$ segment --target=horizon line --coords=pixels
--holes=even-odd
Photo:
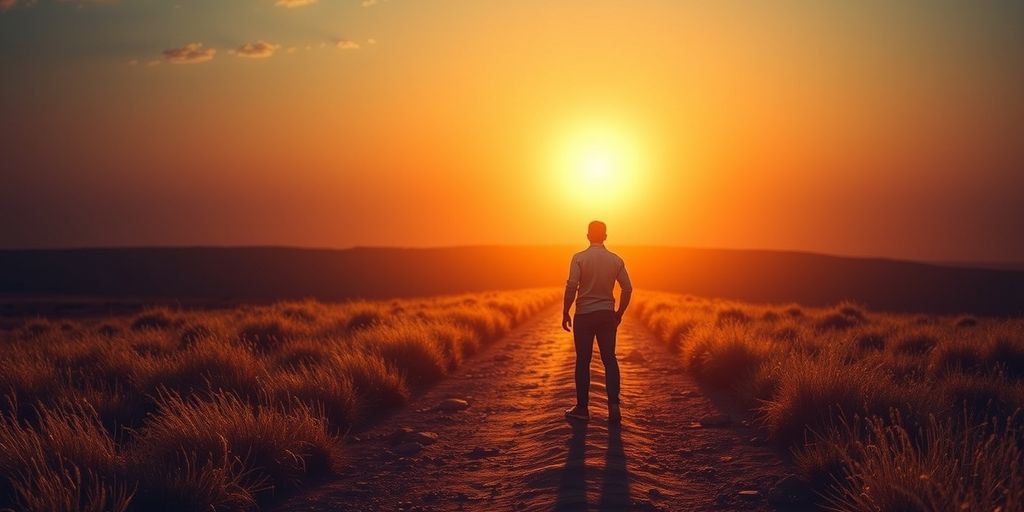
[[[47,247],[0,247],[0,253],[15,252],[129,251],[134,250],[199,250],[203,249],[224,250],[263,250],[330,251],[338,252],[357,250],[432,250],[498,248],[557,248],[582,246],[586,244],[559,243],[517,244],[478,243],[472,244],[438,245],[434,246],[372,245],[328,246],[310,246],[279,244],[226,245],[206,244],[106,245],[94,245]],[[876,260],[917,263],[944,266],[980,266],[989,268],[996,267],[1006,270],[1024,270],[1024,260],[1005,259],[1001,260],[965,260],[953,259],[931,260],[883,255],[833,253],[802,249],[788,249],[655,244],[610,244],[615,247],[655,249],[680,249],[689,250],[787,254],[863,260]]]

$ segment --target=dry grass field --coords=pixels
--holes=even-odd
[[[688,370],[709,390],[716,390],[750,412],[775,442],[792,449],[797,467],[818,490],[823,505],[839,510],[931,511],[938,510],[1019,511],[1024,505],[1024,446],[1019,411],[1024,402],[1024,320],[900,315],[871,312],[849,302],[825,309],[811,309],[793,305],[755,305],[677,295],[644,293],[635,309],[655,335],[679,354]]]
[[[215,510],[249,510],[336,468],[346,433],[403,404],[413,394],[437,382],[485,343],[495,340],[557,299],[558,291],[530,290],[418,299],[330,304],[306,301],[218,310],[151,309],[134,316],[63,320],[34,319],[0,334],[3,355],[0,365],[0,509],[32,511]]]

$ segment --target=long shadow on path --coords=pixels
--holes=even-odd
[[[626,458],[622,440],[620,425],[610,424],[608,428],[608,444],[606,453],[604,473],[599,506],[599,511],[615,511],[626,510],[630,504],[629,476],[626,463]]]
[[[585,422],[570,422],[571,436],[567,443],[568,449],[566,460],[562,470],[555,507],[556,511],[588,511],[586,453],[586,441],[589,425]],[[601,492],[598,503],[598,511],[616,511],[628,509],[630,502],[629,477],[624,447],[622,442],[621,427],[611,424],[608,430],[607,447],[601,479]]]

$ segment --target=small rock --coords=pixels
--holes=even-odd
[[[392,450],[397,454],[404,456],[414,455],[420,452],[423,447],[420,443],[410,441],[399,444]]]
[[[450,398],[443,401],[438,405],[438,409],[445,412],[455,412],[464,410],[468,408],[469,404],[466,400],[454,398]]]
[[[393,444],[397,444],[408,440],[408,437],[416,431],[410,427],[401,427],[388,435],[387,439]]]
[[[437,433],[423,431],[425,432],[415,432],[406,436],[406,440],[418,443],[422,445],[430,445],[436,443],[439,437]]]
[[[705,427],[717,427],[729,425],[732,422],[730,417],[721,413],[716,415],[710,415],[706,416],[699,420],[700,424]]]
[[[780,480],[768,493],[767,497],[770,502],[777,505],[785,505],[807,503],[813,500],[813,492],[807,483],[794,476],[790,475]]]
[[[720,462],[727,463],[731,462],[735,459],[734,458],[733,456],[721,456],[719,459]]]
[[[746,499],[758,499],[760,496],[760,492],[756,490],[742,490],[737,493],[738,497],[739,496]]]

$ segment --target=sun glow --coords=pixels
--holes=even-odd
[[[582,208],[596,214],[605,213],[622,208],[634,199],[643,180],[645,172],[644,152],[637,137],[623,126],[607,123],[588,123],[570,130],[555,149],[556,157],[553,171],[560,179],[560,189],[572,202],[573,209]]]

